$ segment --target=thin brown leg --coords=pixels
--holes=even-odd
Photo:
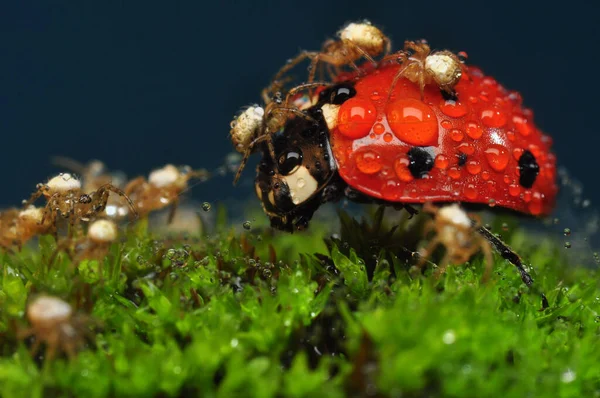
[[[103,184],[96,192],[102,193],[106,191],[109,191],[117,194],[126,200],[130,208],[131,209],[135,219],[139,218],[139,214],[138,213],[137,208],[131,199],[124,191],[119,188],[118,188],[111,184]]]
[[[418,260],[417,265],[420,269],[421,268],[423,267],[426,261],[431,255],[435,249],[440,243],[440,241],[438,237],[434,237],[429,243],[425,249],[425,253],[419,257],[419,262]]]
[[[484,273],[482,277],[482,283],[486,283],[490,278],[493,266],[493,258],[492,251],[490,245],[487,241],[482,241],[481,249],[484,255],[485,267]]]
[[[433,275],[435,279],[439,279],[444,272],[445,272],[447,268],[450,263],[450,255],[448,251],[447,251],[438,265],[438,267],[434,273],[434,275]]]
[[[173,200],[171,205],[170,208],[167,224],[169,225],[172,224],[173,221],[178,207],[179,202],[179,198],[177,195]]]

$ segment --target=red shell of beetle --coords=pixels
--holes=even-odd
[[[370,196],[394,202],[421,203],[428,201],[456,201],[498,205],[532,215],[548,214],[552,210],[557,192],[555,155],[550,152],[551,138],[543,134],[533,122],[533,112],[522,107],[521,96],[504,88],[492,78],[486,76],[477,68],[464,66],[462,78],[455,87],[457,101],[444,99],[438,87],[432,84],[426,86],[423,101],[419,88],[407,79],[400,78],[388,100],[389,89],[401,65],[389,65],[371,71],[355,80],[356,95],[342,104],[337,115],[337,125],[331,132],[331,143],[341,176],[350,186]],[[421,178],[415,178],[409,169],[408,151],[415,146],[424,148],[434,160],[433,168]],[[538,175],[530,189],[519,184],[520,170],[518,160],[525,150],[532,153],[539,167]]]

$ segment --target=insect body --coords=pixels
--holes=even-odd
[[[303,111],[308,117],[290,116],[283,127],[262,143],[263,158],[258,167],[255,190],[273,227],[289,231],[306,228],[310,219],[320,204],[346,197],[353,201],[392,204],[422,204],[428,202],[468,202],[503,207],[531,215],[547,215],[552,210],[557,191],[555,156],[550,151],[551,139],[542,133],[533,122],[533,112],[522,107],[521,95],[506,89],[476,68],[463,65],[448,86],[434,78],[436,72],[428,78],[421,79],[417,68],[407,75],[405,65],[385,63],[366,74],[355,74],[321,90],[312,101],[313,105]],[[472,225],[473,229],[477,231],[518,268],[524,282],[531,286],[531,279],[524,269],[518,256],[484,227]]]

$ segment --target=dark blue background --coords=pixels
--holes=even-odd
[[[63,155],[83,161],[98,157],[114,169],[121,169],[134,176],[169,162],[211,168],[219,166],[231,148],[228,138],[230,120],[241,106],[260,100],[259,94],[278,67],[302,48],[317,49],[347,21],[367,18],[385,30],[398,48],[405,38],[427,38],[434,47],[468,51],[472,63],[478,65],[508,88],[521,90],[527,106],[534,109],[537,123],[554,138],[558,161],[583,181],[590,198],[600,200],[600,188],[597,183],[600,142],[600,103],[598,7],[571,0],[553,8],[540,1],[523,2],[491,1],[464,2],[430,1],[259,2],[205,2],[97,1],[43,2],[4,1],[0,7],[0,170],[4,171],[0,205],[16,205],[42,181],[58,171],[50,166],[50,156]],[[193,189],[198,200],[216,200],[234,195],[230,176]],[[242,194],[249,193],[253,171],[248,170]]]

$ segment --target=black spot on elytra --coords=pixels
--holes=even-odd
[[[519,163],[520,176],[519,181],[520,185],[526,188],[531,188],[533,185],[539,173],[539,165],[538,165],[534,155],[528,150],[525,150],[519,159],[518,165]]]
[[[425,177],[432,168],[434,164],[434,160],[430,153],[424,149],[420,147],[412,147],[408,152],[409,163],[408,168],[414,178],[421,178]]]
[[[462,153],[458,155],[458,166],[462,166],[466,164],[467,159],[467,155],[463,153]]]

